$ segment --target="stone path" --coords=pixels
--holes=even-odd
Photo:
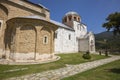
[[[120,56],[113,56],[111,57],[106,59],[98,60],[90,62],[88,62],[76,65],[66,65],[66,67],[54,70],[47,71],[39,73],[28,75],[23,76],[19,77],[16,77],[8,79],[9,80],[59,80],[65,77],[71,76],[76,74],[79,73],[84,72],[85,71],[99,66],[102,65],[109,63],[113,61],[118,60],[120,59]]]

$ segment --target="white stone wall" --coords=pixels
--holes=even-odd
[[[85,26],[85,25],[76,21],[73,21],[74,26],[73,27],[75,31],[75,50],[76,52],[80,51],[79,47],[81,43],[83,43],[84,42],[85,44],[83,46],[85,45],[85,46],[88,46],[88,45],[85,45],[86,44],[85,41],[82,41],[81,43],[79,43],[80,42],[80,38],[84,38],[85,35],[87,34],[87,26]],[[83,49],[82,50],[83,51]],[[85,49],[86,50],[86,49]]]
[[[93,33],[91,32],[89,32],[89,51],[92,53],[96,52],[95,51],[95,38]],[[91,50],[91,48],[92,48],[92,49]]]
[[[56,31],[57,35],[57,38],[55,38],[55,53],[68,53],[75,52],[75,32],[64,28],[58,27],[60,28]],[[69,41],[69,35],[71,35],[71,39]]]
[[[80,39],[79,44],[79,51],[84,51],[82,52],[86,51],[89,51],[89,39]]]
[[[87,27],[83,24],[75,21],[73,22],[74,26],[73,25],[74,28],[76,37],[80,38],[85,37],[83,36],[87,34]]]
[[[73,31],[60,27],[59,28],[56,32],[57,34],[57,40],[55,37],[55,53],[69,53],[81,51],[86,51],[95,52],[95,44],[94,34],[91,32],[88,33],[87,30],[87,26],[79,22],[75,21],[73,21],[73,29],[76,31]],[[69,35],[71,35],[71,40],[69,40]],[[92,45],[94,46],[91,50],[91,45]],[[93,41],[93,44],[91,44],[91,41]]]

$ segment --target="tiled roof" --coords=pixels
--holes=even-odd
[[[74,29],[61,23],[56,21],[58,21],[50,20],[51,23],[55,24],[55,25],[58,25],[59,27],[74,31]],[[46,19],[44,17],[41,17],[41,16],[23,16],[23,17],[18,17],[18,18],[30,18],[30,19],[40,19],[40,20],[43,20],[46,21]],[[48,22],[49,22],[49,21]]]
[[[76,12],[72,11],[68,12],[65,14],[65,16],[73,14],[78,15],[80,15]]]
[[[51,22],[59,26],[60,27],[67,29],[74,31],[74,29],[61,23],[53,20],[50,20]]]
[[[23,0],[21,1],[27,2],[36,6],[41,7],[49,11],[50,10],[41,4],[37,4],[27,0]]]

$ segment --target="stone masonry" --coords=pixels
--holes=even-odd
[[[42,61],[55,58],[53,52],[54,54],[54,33],[57,28],[58,28],[54,23],[50,22],[50,14],[49,10],[41,5],[32,3],[26,0],[0,0],[0,58],[4,56],[7,60],[12,60],[18,62],[31,62],[37,60]]]

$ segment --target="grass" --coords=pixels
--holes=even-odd
[[[58,56],[62,57],[61,58],[60,60],[54,62],[42,64],[27,65],[0,65],[0,80],[3,79],[13,77],[19,76],[23,75],[36,73],[44,71],[56,69],[60,68],[65,67],[66,64],[78,64],[90,61],[101,59],[105,58],[105,56],[95,55],[92,54],[91,57],[92,55],[92,59],[90,60],[84,60],[82,57],[82,53],[75,53],[73,54],[59,54]],[[4,71],[12,70],[15,69],[13,70],[17,69],[21,69],[22,68],[29,68],[27,69],[19,71],[7,72]]]
[[[120,80],[120,60],[116,61],[115,61],[105,65],[92,69],[82,73],[80,73],[76,75],[66,78],[62,79],[63,80]]]

